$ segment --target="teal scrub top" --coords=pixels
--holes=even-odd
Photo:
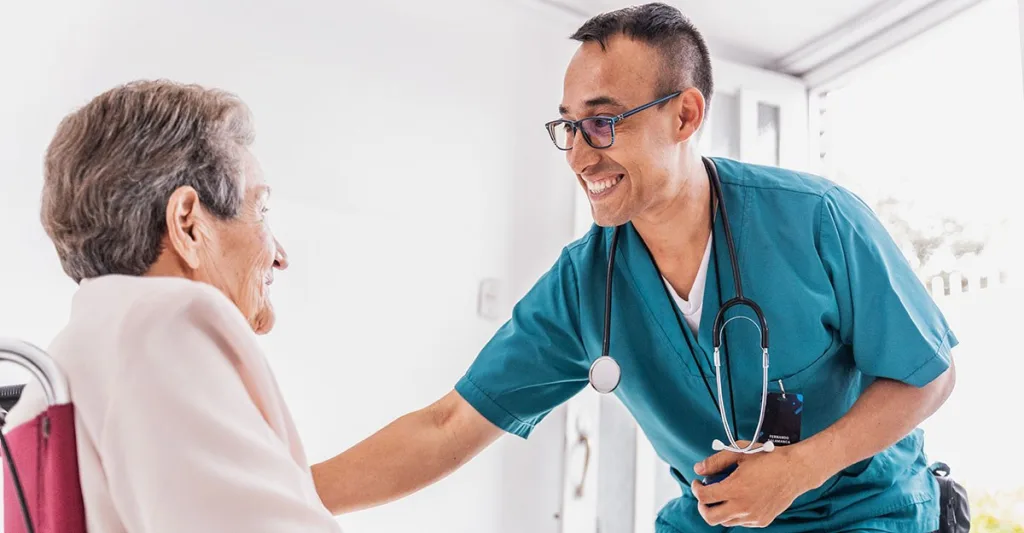
[[[949,368],[956,339],[944,317],[872,210],[854,194],[818,176],[715,158],[735,244],[745,295],[760,305],[770,329],[769,391],[803,394],[802,439],[822,431],[843,416],[875,378],[887,378],[922,387]],[[715,218],[714,254],[709,263],[698,333],[680,327],[674,306],[640,236],[630,223],[622,227],[615,264],[610,352],[623,370],[616,394],[636,420],[681,487],[682,496],[666,504],[657,517],[656,531],[666,533],[730,530],[705,524],[690,489],[694,464],[715,453],[710,446],[714,439],[726,440],[719,415],[702,379],[702,371],[714,391],[714,370],[711,364],[713,320],[721,304],[735,294],[721,216]],[[607,262],[613,228],[594,227],[586,236],[564,248],[557,261],[516,305],[509,321],[498,330],[454,388],[484,416],[506,431],[525,438],[548,413],[587,386],[590,363],[601,355]],[[938,530],[938,485],[928,470],[919,428],[878,455],[844,469],[820,487],[801,496],[765,531],[779,532],[878,530],[923,533]],[[750,440],[760,411],[762,371],[758,332],[748,321],[732,321],[726,330],[739,438]],[[724,402],[732,424],[727,372],[723,362]],[[696,368],[689,346],[693,345],[701,368]],[[733,307],[726,316],[750,311]]]

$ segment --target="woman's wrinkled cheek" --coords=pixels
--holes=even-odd
[[[274,326],[275,316],[269,293],[271,287],[267,285],[267,276],[270,270],[263,254],[258,254],[249,265],[247,285],[249,313],[254,331],[259,334],[266,334]]]
[[[258,333],[264,333],[273,323],[273,311],[267,292],[269,288],[265,283],[263,274],[250,276],[246,281],[245,286],[241,288],[244,301],[241,306],[253,329]]]

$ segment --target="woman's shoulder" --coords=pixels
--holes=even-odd
[[[194,304],[198,306],[233,306],[228,298],[220,291],[208,283],[199,282],[180,277],[134,276],[113,274],[83,280],[73,300],[73,313],[76,309],[87,310],[103,306],[103,304],[114,309],[138,311],[151,307],[181,307],[187,304]]]
[[[173,367],[194,369],[211,361],[210,353],[221,353],[236,366],[250,357],[235,355],[241,352],[257,354],[258,346],[252,332],[238,310],[223,293],[209,285],[178,278],[150,278],[123,276],[106,276],[84,281],[74,297],[69,321],[48,345],[46,351],[65,375],[78,410],[83,412],[88,422],[99,422],[92,416],[104,412],[111,392],[124,380],[126,371],[134,378],[166,376]],[[11,413],[33,416],[44,407],[38,384],[31,379],[22,399]]]
[[[246,323],[239,310],[224,293],[211,285],[182,278],[164,277],[138,277],[133,279],[119,280],[121,286],[114,289],[118,294],[126,297],[123,310],[126,323],[130,324],[129,331],[138,328],[145,330],[182,326],[182,322],[205,326],[214,325],[247,332]]]
[[[71,323],[56,343],[60,351],[77,362],[88,359],[90,365],[107,365],[110,372],[116,374],[129,367],[158,369],[171,365],[184,365],[203,362],[208,357],[196,352],[218,352],[237,363],[261,355],[255,335],[240,311],[225,294],[211,285],[182,278],[121,276],[94,279],[83,285],[73,306]],[[94,354],[83,358],[82,348]]]
[[[137,303],[164,304],[186,303],[194,301],[206,305],[216,305],[222,301],[230,303],[226,296],[220,291],[209,284],[178,277],[119,276],[106,279],[90,280],[90,283],[106,283],[104,289],[108,292],[113,292],[126,294]]]
[[[185,279],[167,278],[149,278],[144,284],[127,311],[124,331],[127,336],[136,335],[153,340],[159,339],[176,344],[192,341],[217,348],[227,355],[240,355],[258,350],[255,334],[238,308],[222,291],[208,284]]]

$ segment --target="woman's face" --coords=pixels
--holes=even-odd
[[[244,198],[241,210],[234,219],[221,220],[209,215],[203,217],[204,236],[196,250],[198,267],[192,277],[211,284],[228,296],[241,311],[256,333],[265,334],[271,330],[275,321],[275,314],[270,298],[270,289],[275,270],[287,268],[287,254],[271,232],[268,219],[270,189],[266,184],[257,161],[248,150],[243,150],[243,182]]]

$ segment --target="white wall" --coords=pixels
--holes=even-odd
[[[1021,56],[1022,60],[1022,71],[1024,71],[1024,0],[1020,0],[1019,10],[1020,22],[1020,26],[1021,46],[1022,52]]]
[[[5,254],[0,277],[0,335],[21,337],[45,346],[65,321],[74,285],[64,277],[37,219],[42,153],[60,118],[99,92],[131,79],[161,77],[221,87],[238,93],[253,109],[257,123],[257,153],[275,190],[271,221],[293,262],[274,285],[280,325],[264,342],[313,461],[342,451],[400,415],[423,406],[447,392],[500,323],[475,316],[478,280],[490,276],[503,281],[507,296],[502,319],[572,236],[574,183],[541,124],[556,114],[563,69],[574,47],[566,37],[577,23],[532,0],[443,0],[431,3],[387,1],[337,3],[297,0],[287,3],[184,0],[142,4],[128,0],[65,1],[41,3],[19,2],[6,7],[0,26],[4,81],[0,86],[0,248]],[[556,532],[561,473],[561,424],[556,413],[526,442],[508,437],[453,476],[399,503],[340,518],[349,531],[401,531],[413,525],[421,532]]]

